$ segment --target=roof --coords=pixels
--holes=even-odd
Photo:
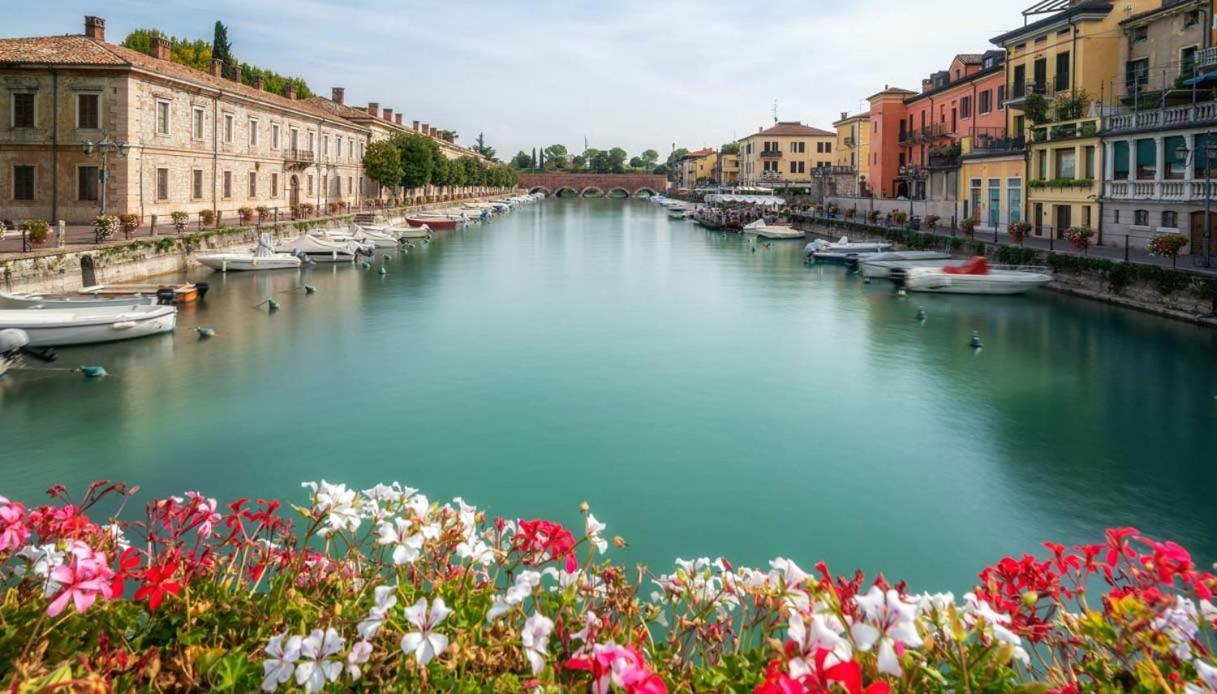
[[[911,90],[900,88],[886,87],[884,89],[867,98],[868,101],[877,97],[885,95],[896,95],[901,96],[914,95],[918,94],[918,92]]]
[[[0,64],[31,64],[108,66],[140,69],[167,77],[237,94],[245,98],[280,108],[305,113],[315,117],[328,119],[343,118],[312,100],[295,100],[220,77],[174,62],[156,59],[144,53],[114,44],[92,40],[82,35],[64,35],[64,36],[0,39]],[[361,127],[348,123],[352,127]]]
[[[690,159],[701,158],[716,154],[716,150],[712,148],[705,148],[687,153],[682,159]]]
[[[1121,21],[1119,25],[1123,26],[1153,17],[1160,14],[1188,9],[1192,9],[1203,8],[1205,3],[1198,0],[1179,0],[1176,2],[1170,2],[1170,0],[1165,0],[1161,6],[1133,15]]]
[[[957,54],[954,58],[965,64],[971,65],[974,64],[981,64],[984,59],[984,54],[973,53]]]
[[[823,130],[800,123],[801,122],[779,122],[769,128],[760,131],[747,136],[748,138],[759,136],[812,136],[835,137],[835,133]]]
[[[1004,62],[986,69],[980,70],[961,77],[944,85],[918,93],[905,99],[904,104],[912,103],[925,98],[949,91],[953,88],[970,84],[977,81],[1001,73],[1004,77],[1005,67]]]
[[[856,114],[847,114],[833,123],[834,126],[857,120],[868,120],[870,116],[869,110],[864,112],[860,112]]]
[[[1005,33],[991,39],[991,44],[1002,45],[1011,40],[1038,32],[1054,25],[1062,21],[1079,15],[1090,14],[1098,14],[1107,15],[1113,8],[1113,3],[1107,0],[1084,0],[1075,5],[1043,19]]]

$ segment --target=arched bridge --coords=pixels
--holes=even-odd
[[[519,178],[519,186],[531,192],[542,192],[554,197],[564,193],[572,193],[580,197],[639,197],[658,194],[667,190],[668,184],[666,177],[652,174],[602,174],[553,172],[555,173],[520,173]]]

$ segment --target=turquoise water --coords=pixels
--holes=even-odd
[[[965,588],[980,567],[1008,552],[1036,551],[1041,540],[1092,541],[1108,526],[1130,524],[1185,544],[1206,562],[1217,558],[1216,468],[1212,448],[1217,417],[1217,333],[1046,292],[1011,298],[897,296],[886,283],[864,284],[838,267],[805,267],[798,242],[751,249],[747,240],[668,220],[657,207],[642,201],[562,200],[545,202],[447,236],[387,263],[388,274],[337,266],[266,275],[213,275],[206,304],[183,310],[177,334],[122,344],[64,350],[62,364],[99,363],[115,375],[97,382],[63,374],[11,373],[0,380],[0,494],[33,502],[55,481],[77,488],[97,478],[131,480],[155,495],[199,489],[226,502],[240,495],[303,499],[299,481],[324,478],[361,487],[396,479],[441,499],[458,495],[503,516],[548,516],[574,524],[581,499],[632,546],[620,556],[663,570],[677,557],[724,554],[739,565],[790,555],[806,567],[823,558],[838,572],[860,568],[910,580],[915,588]],[[251,307],[274,291],[283,304],[276,315]],[[199,342],[196,325],[213,326],[217,337]],[[304,281],[319,288],[316,296],[290,292]],[[967,347],[972,329],[984,338],[981,352]],[[913,319],[919,305],[929,314],[924,324]]]

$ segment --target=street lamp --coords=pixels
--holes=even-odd
[[[915,182],[923,182],[928,178],[929,174],[928,170],[922,168],[914,165],[906,165],[899,168],[899,178],[907,182],[907,192],[909,200],[909,223],[911,224],[913,218],[914,186]]]
[[[100,174],[101,192],[101,214],[106,215],[106,187],[108,179],[108,155],[112,152],[124,158],[128,155],[131,145],[125,142],[119,142],[112,140],[108,134],[103,132],[103,138],[98,142],[86,141],[82,146],[83,153],[88,156],[92,156],[95,152],[100,151],[102,158],[102,166]]]
[[[1212,179],[1211,175],[1212,159],[1217,153],[1217,143],[1214,143],[1211,134],[1205,132],[1203,148],[1206,156],[1204,182],[1205,209],[1203,235],[1204,255],[1203,267],[1211,267],[1211,248],[1212,244],[1211,235],[1211,220],[1210,216]],[[1192,166],[1196,150],[1190,149],[1185,144],[1177,147],[1175,151],[1176,157],[1184,160],[1184,166]]]

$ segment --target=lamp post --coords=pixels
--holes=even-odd
[[[103,132],[103,138],[98,142],[86,141],[82,146],[82,152],[89,157],[99,150],[102,156],[102,165],[100,174],[101,192],[101,214],[106,215],[106,189],[108,178],[108,157],[111,151],[122,157],[126,157],[131,147],[130,143],[114,141],[108,134]]]
[[[1203,232],[1204,258],[1203,265],[1207,268],[1211,267],[1211,232],[1212,226],[1210,217],[1212,180],[1211,175],[1212,159],[1217,153],[1217,143],[1213,142],[1212,133],[1207,132],[1202,135],[1204,139],[1205,166],[1204,181],[1204,189],[1205,207]],[[1198,148],[1190,149],[1185,145],[1179,145],[1175,151],[1176,157],[1183,159],[1185,166],[1192,166]]]
[[[899,178],[906,181],[909,201],[909,223],[911,224],[914,214],[913,206],[914,200],[914,184],[918,182],[923,182],[928,178],[929,174],[928,170],[915,165],[900,166],[899,173]]]

